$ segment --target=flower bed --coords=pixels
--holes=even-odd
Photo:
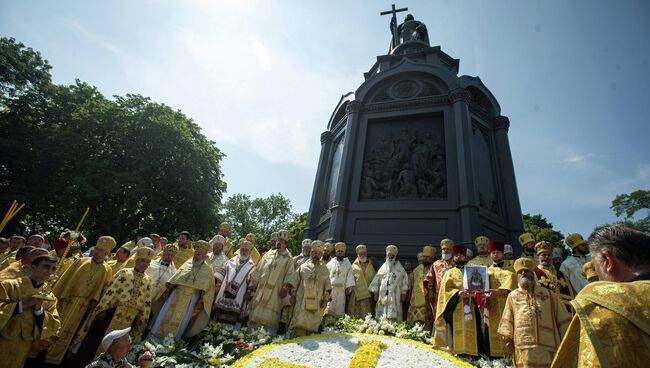
[[[254,368],[270,359],[282,363],[290,363],[314,368],[323,367],[360,367],[393,368],[398,366],[409,367],[472,367],[472,365],[441,351],[436,350],[426,344],[415,341],[388,336],[373,335],[354,333],[333,333],[307,336],[288,340],[275,344],[265,346],[238,360],[231,366],[235,368]]]
[[[237,361],[236,366],[241,366],[244,358],[286,343],[285,336],[273,336],[263,329],[249,331],[245,328],[237,329],[218,323],[210,323],[206,329],[196,337],[175,343],[171,336],[161,341],[148,340],[135,345],[127,359],[134,364],[141,353],[148,350],[157,353],[152,367],[197,368],[227,367]],[[448,362],[454,362],[455,366],[472,366],[463,359],[439,350],[431,349],[431,334],[420,325],[414,325],[382,319],[378,321],[369,316],[364,319],[356,319],[346,316],[339,319],[334,323],[325,327],[323,334],[290,340],[291,344],[304,339],[312,351],[296,345],[290,345],[290,349],[296,349],[295,354],[311,355],[323,347],[315,338],[348,336],[339,342],[348,348],[341,352],[341,359],[348,358],[345,362],[349,362],[359,348],[357,344],[359,336],[376,335],[377,339],[382,342],[396,338],[405,350],[400,354],[397,347],[389,346],[381,353],[376,366],[390,366],[383,362],[392,356],[401,357],[393,362],[394,366],[421,367],[421,362],[415,361],[405,365],[405,359],[423,349],[443,358]],[[469,359],[474,366],[484,367],[510,367],[508,360]],[[283,365],[288,368],[303,365],[310,367],[322,366],[312,363],[293,359],[284,363],[295,363],[296,365]],[[274,366],[276,360],[262,361],[257,362],[263,366]],[[322,344],[340,344],[326,339]],[[331,362],[323,366],[332,367]],[[344,368],[347,363],[341,363]],[[331,351],[327,356],[332,357]]]

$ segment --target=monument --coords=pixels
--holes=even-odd
[[[321,137],[321,151],[305,233],[312,239],[344,241],[351,244],[365,243],[371,254],[380,255],[387,244],[397,244],[400,249],[400,256],[414,257],[426,243],[438,246],[441,239],[450,238],[456,242],[470,244],[477,235],[485,235],[518,246],[517,237],[523,230],[522,218],[508,136],[509,119],[501,115],[498,101],[478,77],[458,76],[459,60],[451,57],[438,47],[431,47],[426,26],[409,14],[399,25],[395,14],[408,9],[395,9],[394,4],[391,10],[380,14],[391,14],[390,30],[392,34],[388,54],[379,56],[368,72],[364,73],[365,80],[355,91],[342,95]]]

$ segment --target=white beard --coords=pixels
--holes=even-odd
[[[449,253],[445,254],[443,254],[443,259],[448,261],[449,260],[452,258],[453,254]]]
[[[364,256],[364,257],[359,256],[359,258],[358,256],[359,262],[364,263],[367,261],[367,257]]]

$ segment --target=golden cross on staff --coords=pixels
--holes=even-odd
[[[1,233],[8,222],[25,206],[24,202],[20,207],[15,199],[11,204],[11,205],[0,224],[0,233]]]
[[[86,209],[76,228],[74,233],[72,233],[68,239],[68,243],[61,258],[58,260],[56,268],[53,275],[56,275],[63,261],[67,256],[72,244],[78,239],[79,231],[89,212],[91,208],[86,208]]]

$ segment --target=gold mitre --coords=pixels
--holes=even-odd
[[[279,237],[279,233],[277,232],[273,232],[270,237],[271,242],[272,241],[275,240],[277,241]]]
[[[253,243],[250,241],[244,239],[244,241],[239,245],[239,249],[243,249],[252,250],[253,248]]]
[[[199,240],[194,243],[194,250],[196,253],[207,254],[208,252],[211,248],[208,242],[204,240]]]
[[[448,239],[445,239],[441,240],[440,245],[441,249],[447,249],[452,250],[455,244],[453,240],[446,238]]]
[[[245,238],[247,240],[252,243],[254,243],[256,240],[257,239],[255,234],[251,233],[248,233]]]
[[[116,245],[117,244],[114,238],[110,236],[101,236],[97,241],[95,247],[93,248],[98,249],[102,249],[108,252],[110,252]]]
[[[334,247],[332,243],[330,242],[325,242],[324,245],[324,249],[329,251],[331,254],[334,250]]]
[[[423,252],[421,252],[417,254],[417,260],[420,262],[422,262],[424,258],[424,256]]]
[[[582,270],[585,277],[588,281],[592,281],[593,277],[596,280],[598,280],[598,276],[596,273],[595,268],[592,262],[591,261],[584,263]]]
[[[546,241],[541,241],[537,243],[536,243],[534,247],[535,250],[537,255],[538,255],[543,252],[547,252],[551,253],[553,248],[552,244],[550,242]]]
[[[433,247],[429,245],[425,246],[424,245],[422,252],[423,256],[430,257],[434,257],[435,255],[436,249]]]
[[[573,249],[580,245],[584,244],[585,242],[581,234],[577,233],[573,233],[568,235],[565,242],[572,249]]]
[[[219,225],[219,230],[225,230],[229,231],[230,229],[230,225],[228,223],[224,222]]]
[[[311,250],[314,251],[318,251],[323,252],[324,248],[324,244],[322,241],[318,240],[314,240],[311,244]]]
[[[335,251],[342,250],[345,252],[346,250],[346,244],[343,242],[338,242],[334,244],[334,247]]]
[[[477,237],[476,238],[474,242],[477,247],[480,246],[488,246],[490,239],[487,237],[482,235]]]
[[[146,247],[142,247],[137,250],[136,255],[136,259],[145,259],[151,261],[155,256],[155,251],[151,248]]]
[[[217,234],[219,235],[215,235],[210,241],[209,243],[212,247],[213,246],[216,244],[221,244],[223,245],[225,241],[225,238],[221,235]]]
[[[534,242],[535,240],[533,234],[529,233],[524,233],[520,235],[518,239],[520,243],[522,246],[531,242]]]
[[[355,249],[356,253],[358,253],[362,251],[366,251],[367,253],[367,249],[366,245],[362,244],[359,244]]]
[[[520,258],[516,260],[515,261],[513,265],[516,272],[518,272],[522,269],[527,269],[531,271],[532,272],[534,272],[535,266],[534,262],[531,259],[527,258]]]
[[[391,254],[396,256],[398,253],[398,248],[394,245],[388,245],[386,248],[386,253],[387,255],[391,255]]]
[[[165,246],[165,251],[167,251],[174,252],[174,253],[178,252],[179,248],[176,244],[170,243]]]
[[[289,231],[287,230],[280,230],[278,233],[278,238],[279,240],[282,239],[286,241],[290,240],[289,239]]]

